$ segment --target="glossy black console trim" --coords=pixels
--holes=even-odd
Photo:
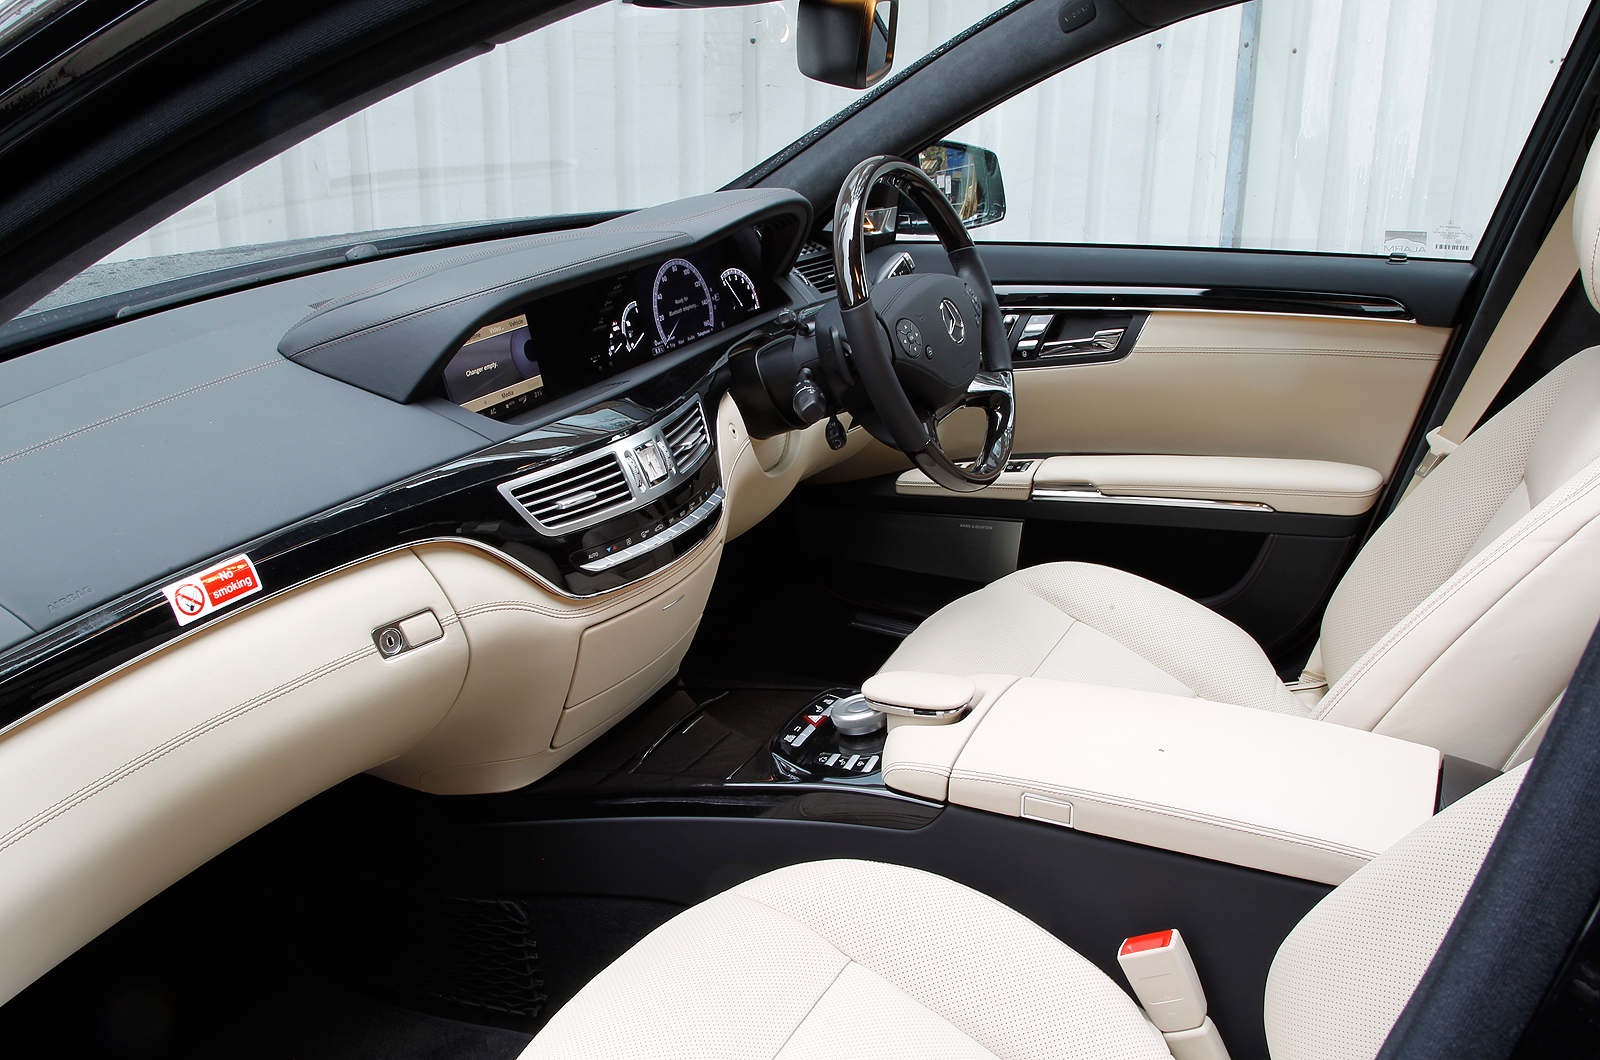
[[[749,331],[694,345],[652,364],[649,379],[631,372],[625,391],[596,402],[607,386],[590,391],[581,410],[579,396],[550,411],[549,421],[475,453],[398,482],[262,536],[189,568],[202,571],[221,558],[244,552],[255,563],[266,592],[181,629],[159,588],[185,573],[179,571],[0,654],[0,731],[35,713],[61,697],[166,644],[298,586],[371,557],[424,541],[462,540],[496,551],[564,595],[579,598],[614,591],[687,555],[714,530],[721,513],[660,548],[612,570],[590,575],[551,557],[568,555],[576,546],[569,538],[547,539],[535,532],[496,490],[500,482],[612,442],[668,416],[697,395],[702,400],[714,444],[717,403],[726,387],[728,350],[750,338]],[[692,479],[667,496],[646,506],[653,517],[721,480],[715,443]],[[606,531],[612,519],[586,532]]]

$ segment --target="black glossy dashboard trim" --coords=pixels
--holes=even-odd
[[[595,449],[668,417],[697,396],[704,403],[713,446],[692,480],[680,489],[686,495],[720,480],[714,413],[728,380],[728,353],[763,330],[756,324],[684,347],[630,375],[625,389],[604,399],[605,384],[546,411],[548,422],[526,428],[516,437],[404,479],[260,537],[188,568],[202,571],[223,555],[249,554],[267,592],[181,629],[159,589],[182,572],[129,592],[71,622],[41,633],[0,655],[0,732],[39,712],[57,700],[143,656],[302,585],[371,558],[424,542],[458,541],[494,552],[563,595],[578,599],[615,591],[688,555],[713,532],[721,515],[630,563],[599,575],[580,573],[586,593],[563,585],[563,574],[535,544],[550,546],[501,496],[496,486],[502,481]],[[610,421],[602,431],[587,421],[599,411]],[[676,494],[657,503],[678,502]]]

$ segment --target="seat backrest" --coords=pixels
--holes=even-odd
[[[1466,797],[1425,823],[1346,880],[1307,914],[1280,947],[1269,973],[1263,1012],[1272,1060],[1372,1060],[1421,979],[1462,904],[1528,768],[1525,764]]]
[[[1479,428],[1423,481],[1371,538],[1335,592],[1323,620],[1321,651],[1329,688],[1313,716],[1435,746],[1443,752],[1504,769],[1559,695],[1600,615],[1600,346],[1576,354]],[[1589,157],[1578,189],[1573,231],[1585,287],[1597,307],[1596,267],[1600,236],[1600,150]]]

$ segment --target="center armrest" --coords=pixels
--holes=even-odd
[[[1138,690],[1046,680],[978,677],[979,702],[962,722],[934,727],[894,718],[884,753],[884,780],[894,789],[1013,817],[1024,817],[1160,848],[1327,883],[1339,883],[1435,812],[1441,756],[1436,749],[1352,728],[1244,707]]]

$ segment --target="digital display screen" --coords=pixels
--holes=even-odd
[[[676,256],[660,259],[527,302],[519,315],[486,325],[470,336],[444,367],[441,388],[448,399],[468,411],[501,420],[516,418],[543,401],[580,390],[684,346],[719,333],[784,304],[780,289],[753,263],[759,260],[759,243],[741,234]]]
[[[751,318],[772,302],[772,293],[754,279],[728,240],[709,248],[669,259],[615,280],[603,300],[596,332],[598,341],[591,358],[596,370],[613,371],[637,364]]]
[[[469,411],[480,412],[503,405],[518,406],[532,404],[543,396],[544,381],[538,361],[529,355],[531,335],[525,314],[484,326],[472,335],[444,369],[444,383],[449,399]]]

